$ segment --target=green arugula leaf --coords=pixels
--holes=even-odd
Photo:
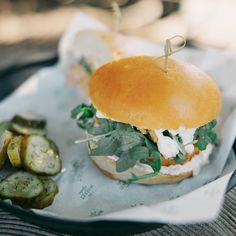
[[[93,71],[90,65],[87,61],[85,57],[82,56],[79,61],[79,63],[84,69],[87,73],[91,75],[93,72]]]
[[[211,138],[209,138],[209,136],[205,134],[203,135],[199,135],[198,137],[198,141],[197,146],[199,149],[200,150],[205,150],[208,144],[211,143]]]
[[[115,155],[117,151],[117,147],[120,145],[119,140],[116,139],[111,136],[109,137],[104,137],[98,140],[97,144],[97,148],[93,149],[92,149],[90,154],[93,156],[102,156],[111,155]]]
[[[177,154],[174,160],[176,164],[183,164],[185,161],[185,155],[184,154],[180,152],[180,153]]]
[[[79,118],[89,118],[93,117],[96,113],[96,109],[92,106],[94,105],[87,105],[83,103],[82,104],[77,106],[77,107],[72,110],[71,114],[71,118],[76,119],[78,118],[79,115]]]
[[[144,150],[149,150],[145,147],[140,145],[144,145],[144,139],[142,135],[135,131],[115,130],[113,130],[110,137],[102,137],[97,143],[97,148],[93,150],[91,150],[91,155],[114,155],[114,154],[120,158],[118,159],[126,158],[126,160],[128,156],[131,157],[126,163],[128,167],[125,167],[128,169],[129,167],[134,165],[139,158],[144,152]],[[144,158],[148,157],[145,153],[145,155],[147,156],[143,157]],[[122,162],[122,160],[119,161]]]
[[[154,172],[139,176],[138,176],[133,173],[132,174],[132,178],[128,179],[126,182],[129,184],[137,181],[140,180],[147,178],[153,177],[157,175],[159,171],[158,169],[158,171],[154,171]],[[160,159],[158,160],[159,164],[159,165],[161,169],[161,161]]]
[[[113,136],[118,140],[120,140],[121,144],[118,151],[125,152],[129,150],[138,145],[142,145],[145,144],[144,141],[144,137],[139,133],[135,131],[116,130],[112,135]]]
[[[194,136],[194,140],[198,140],[198,142],[196,144],[199,149],[200,150],[202,151],[206,149],[207,145],[210,143],[214,143],[217,137],[217,136],[214,130],[213,130],[216,125],[216,120],[213,120],[207,124],[198,128],[195,132]]]
[[[182,136],[181,138],[179,134],[177,134],[176,137],[178,141],[178,143],[184,144],[183,143]]]
[[[135,165],[137,161],[148,157],[149,153],[148,149],[146,147],[140,146],[136,146],[138,147],[133,147],[133,148],[127,151],[123,152],[122,153],[119,158],[116,162],[116,171],[118,172],[122,172],[127,170]]]
[[[157,146],[156,145],[153,141],[151,141],[148,137],[144,136],[145,138],[145,143],[147,147],[151,150],[154,149],[155,150]]]
[[[152,149],[150,150],[149,150],[149,154],[148,158],[142,159],[140,161],[141,163],[146,164],[152,167],[152,168],[154,172],[139,176],[136,175],[132,173],[132,178],[128,179],[127,182],[128,183],[132,183],[137,181],[140,180],[147,178],[153,177],[157,175],[158,174],[160,170],[162,165],[160,157],[162,157],[161,156],[158,150]],[[146,140],[147,143],[149,147],[150,148],[152,145],[150,140]]]
[[[71,114],[71,118],[76,119],[77,124],[80,128],[85,129],[86,129],[92,125],[93,124],[93,120],[92,120],[96,113],[96,109],[91,105],[89,106],[85,104],[81,104],[72,110]]]
[[[212,131],[208,133],[208,137],[210,138],[212,143],[214,143],[216,141],[217,137],[217,135],[215,131],[214,130],[210,130]]]
[[[158,149],[157,150],[157,146],[153,141],[152,142],[149,138],[145,137],[145,141],[146,145],[149,149],[149,156],[153,158],[153,160],[143,160],[141,161],[142,163],[150,165],[154,171],[155,172],[160,170],[161,166],[161,161],[160,163],[161,159],[160,160],[161,156],[161,155]]]
[[[98,124],[93,123],[93,124],[87,127],[87,132],[92,135],[98,135],[107,133],[112,131],[113,130],[114,130],[113,126],[112,121],[110,121],[107,119],[96,118],[98,123]]]
[[[161,155],[160,155],[159,151],[155,150],[151,150],[149,153],[149,154],[148,158],[140,160],[141,163],[146,164],[152,167],[153,171],[155,172],[159,172],[161,167],[161,158],[160,160]]]
[[[184,158],[186,154],[185,147],[184,147],[182,138],[177,134],[178,135],[174,135],[169,132],[169,137],[175,140],[178,145],[179,150],[183,157],[184,155]]]
[[[114,129],[122,131],[122,130],[125,131],[137,131],[130,125],[119,122],[113,122],[114,128]]]

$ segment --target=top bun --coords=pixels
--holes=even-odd
[[[164,58],[159,58],[148,56],[136,56],[113,61],[104,65],[94,72],[89,84],[89,91],[92,102],[97,109],[103,114],[111,119],[145,129],[177,129],[181,126],[188,128],[198,127],[207,123],[216,118],[221,108],[221,97],[220,92],[215,82],[206,74],[196,67],[188,63],[168,58],[168,68],[167,72],[163,71]]]

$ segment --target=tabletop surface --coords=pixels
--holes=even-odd
[[[147,232],[135,235],[139,236],[170,235],[223,235],[231,236],[236,235],[236,186],[226,194],[224,205],[217,220],[211,223],[197,224],[176,226],[178,225],[166,225],[160,228]],[[40,48],[40,51],[33,51],[27,61],[27,57],[24,57],[29,66],[23,63],[24,65],[22,70],[22,65],[12,67],[12,60],[10,58],[8,63],[0,63],[0,100],[16,88],[22,82],[43,66],[47,66],[56,62],[55,52],[49,52]],[[0,235],[18,235],[16,236],[25,235],[23,236],[32,235],[43,235],[47,236],[58,235],[71,235],[69,234],[62,234],[44,229],[24,221],[10,213],[0,209]],[[12,73],[12,68],[19,69],[16,73]],[[5,68],[9,68],[8,73],[5,73]],[[9,57],[13,54],[9,54]]]
[[[178,225],[166,225],[160,228],[147,232],[139,234],[136,234],[136,236],[140,236],[171,235],[180,236],[189,235],[193,236],[198,235],[215,235],[230,236],[236,235],[236,186],[231,191],[226,194],[224,205],[218,218],[215,222],[211,223],[197,224],[176,226]],[[15,235],[19,236],[38,235],[52,236],[57,235],[71,235],[69,234],[62,234],[50,231],[31,224],[22,220],[14,215],[0,209],[0,235]]]

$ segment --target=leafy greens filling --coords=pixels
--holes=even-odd
[[[216,133],[214,129],[217,123],[216,120],[212,120],[212,121],[205,125],[198,128],[197,129],[195,132],[194,136],[194,140],[198,140],[198,143],[197,141],[196,145],[201,151],[205,150],[207,146],[209,143],[213,143],[215,142],[217,137]]]
[[[85,140],[87,141],[95,139],[99,141],[96,142],[96,147],[90,150],[90,156],[117,156],[118,160],[116,162],[116,171],[121,172],[125,171],[135,166],[138,161],[141,163],[148,165],[152,168],[153,172],[142,176],[137,176],[133,173],[131,178],[128,182],[136,181],[148,177],[155,176],[160,171],[161,165],[161,156],[156,143],[154,143],[150,136],[142,133],[137,129],[131,125],[106,119],[95,117],[96,113],[96,109],[91,105],[81,104],[74,109],[71,114],[71,117],[75,119],[79,127],[86,130],[91,137]],[[198,128],[194,135],[194,143],[201,151],[206,149],[207,145],[214,142],[216,138],[216,134],[213,129],[217,122],[214,120],[207,124]],[[178,135],[172,135],[167,130],[163,132],[177,142],[179,147],[179,153],[175,158],[176,163],[184,163],[186,154],[182,140]]]

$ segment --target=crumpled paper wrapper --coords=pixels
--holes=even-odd
[[[44,115],[48,121],[48,136],[58,144],[63,162],[63,172],[55,177],[59,186],[59,192],[52,206],[42,210],[34,210],[35,212],[61,218],[85,221],[92,221],[101,219],[112,220],[124,220],[145,222],[186,223],[209,221],[216,218],[222,205],[223,200],[228,181],[236,167],[236,161],[234,153],[231,148],[236,135],[236,84],[235,79],[236,55],[224,54],[217,51],[202,51],[186,48],[175,57],[191,62],[210,74],[217,82],[221,90],[223,98],[223,108],[219,118],[218,128],[220,145],[215,148],[208,164],[202,168],[199,175],[175,184],[167,184],[147,186],[133,184],[129,185],[120,181],[113,180],[103,175],[90,161],[85,144],[74,144],[74,140],[85,136],[83,131],[79,129],[70,117],[70,112],[75,106],[84,100],[76,94],[75,90],[65,83],[66,70],[71,60],[71,54],[73,38],[78,31],[85,28],[90,28],[106,30],[105,26],[84,14],[78,13],[63,37],[59,46],[60,61],[58,65],[44,69],[35,74],[10,96],[0,104],[0,120],[10,119],[16,112],[31,111]],[[136,37],[129,37],[124,45],[127,55],[161,55],[163,50],[161,46]]]

